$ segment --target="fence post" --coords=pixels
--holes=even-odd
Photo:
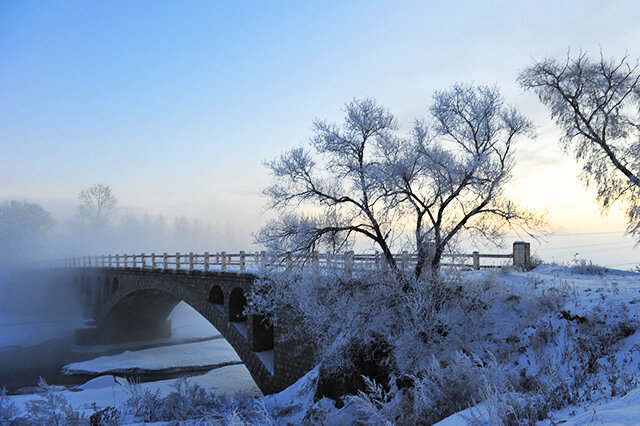
[[[144,269],[146,266],[146,257],[145,253],[142,253],[141,256],[141,267]]]
[[[267,263],[266,255],[266,251],[261,251],[260,254],[260,265],[263,270],[266,267]]]
[[[132,257],[133,268],[136,268],[137,266],[137,255],[135,254],[133,254]]]
[[[163,254],[163,270],[167,270],[168,268],[168,255],[165,251]]]
[[[344,262],[345,274],[347,277],[351,277],[353,272],[354,255],[354,251],[348,251],[344,253]]]
[[[401,268],[404,272],[407,268],[408,264],[408,253],[407,251],[403,251],[402,253],[401,262]]]
[[[180,269],[180,266],[181,256],[179,252],[176,252],[175,269],[178,270]]]
[[[151,254],[152,264],[152,269],[156,269],[157,264],[156,260],[156,256],[155,253],[153,253]]]
[[[319,271],[320,263],[319,253],[318,252],[314,250],[312,253],[312,263],[314,271]]]
[[[124,266],[125,268],[128,267],[128,256],[129,255],[125,254],[123,256],[124,259],[123,260]]]
[[[527,270],[531,269],[530,250],[530,243],[519,241],[513,243],[513,266],[519,268],[523,270]]]
[[[207,271],[209,270],[210,266],[210,257],[209,252],[205,252],[204,255],[204,270]]]
[[[105,255],[101,255],[101,267],[104,268],[105,266]]]
[[[221,252],[221,270],[226,270],[227,268],[227,261],[226,252]]]
[[[194,254],[195,253],[191,252],[189,254],[189,270],[191,270],[191,272],[194,268]]]
[[[472,255],[473,255],[473,269],[475,270],[479,270],[480,268],[480,260],[479,253],[478,251],[474,251]]]
[[[240,251],[240,270],[242,271],[246,270],[246,256],[245,251]]]
[[[120,257],[117,253],[115,256],[116,268],[119,268],[120,266],[120,259],[119,259]]]

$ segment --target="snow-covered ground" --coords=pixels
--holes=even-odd
[[[108,375],[104,375],[91,380],[82,385],[69,390],[60,389],[59,394],[65,397],[72,407],[76,410],[86,411],[87,415],[108,406],[119,407],[129,396],[127,390],[128,382],[124,379]],[[233,395],[240,393],[251,396],[261,396],[262,394],[244,365],[230,365],[213,370],[201,375],[189,378],[190,382],[199,385],[207,390],[212,390],[218,393]],[[142,390],[158,391],[161,396],[167,395],[172,388],[179,379],[171,379],[151,382],[137,384]],[[10,399],[19,409],[24,410],[25,402],[37,400],[38,396],[33,394],[11,396]]]
[[[640,273],[599,268],[586,264],[573,267],[550,265],[543,265],[528,273],[515,272],[469,271],[463,273],[467,282],[494,283],[488,291],[494,292],[495,305],[480,311],[483,323],[474,323],[477,335],[484,337],[467,341],[465,349],[482,354],[481,350],[488,349],[506,372],[525,377],[549,374],[548,366],[555,368],[559,380],[568,379],[572,374],[567,368],[577,364],[566,363],[576,350],[576,338],[597,339],[610,343],[593,367],[594,371],[580,385],[573,403],[549,413],[549,418],[539,423],[544,425],[557,424],[640,424],[640,333],[637,326],[640,322]],[[60,390],[71,405],[90,414],[97,409],[109,406],[117,407],[127,399],[129,386],[107,373],[117,371],[156,371],[179,367],[193,367],[240,361],[224,339],[216,338],[217,333],[187,306],[178,306],[172,316],[176,340],[206,336],[214,339],[193,343],[186,343],[120,353],[66,366],[68,372],[106,374],[72,390]],[[333,401],[326,398],[313,402],[318,371],[317,367],[284,392],[263,397],[259,400],[273,417],[284,424],[351,424],[359,418],[361,407],[352,399],[346,399],[344,407],[338,409]],[[215,388],[220,393],[242,392],[251,395],[261,395],[245,367],[239,364],[215,369],[189,380],[207,389]],[[482,424],[495,424],[496,401],[480,402],[437,423],[444,426],[465,425],[471,421]],[[140,384],[142,388],[166,395],[176,383],[175,379]],[[599,334],[601,330],[616,330],[628,323],[630,328],[611,340]],[[20,407],[38,396],[20,395],[9,398]],[[587,324],[592,320],[595,328],[583,329],[579,324]],[[442,354],[458,349],[443,347]],[[462,330],[469,332],[468,324],[461,324]]]
[[[608,325],[626,323],[637,324],[640,317],[640,273],[600,268],[585,264],[572,267],[553,265],[543,265],[530,272],[497,273],[486,271],[470,271],[464,274],[467,279],[482,281],[493,275],[505,290],[498,311],[486,313],[498,319],[484,325],[487,338],[493,343],[483,342],[478,348],[484,345],[499,355],[503,344],[513,338],[514,322],[522,319],[522,309],[525,304],[547,303],[556,299],[560,305],[559,311],[550,311],[544,318],[531,318],[531,327],[521,326],[519,355],[512,361],[506,360],[506,367],[516,373],[535,376],[541,370],[545,357],[557,363],[557,373],[561,378],[571,373],[563,370],[562,360],[555,357],[577,349],[568,345],[568,334],[577,330],[563,331],[567,324],[574,325],[595,312],[602,325],[595,328],[605,330]],[[597,363],[601,367],[594,372],[577,392],[581,396],[576,403],[549,413],[549,418],[538,423],[542,425],[560,424],[577,425],[597,424],[604,425],[629,425],[640,424],[640,331],[631,331],[631,335],[615,341]],[[281,421],[297,424],[307,421],[328,422],[332,424],[351,424],[359,415],[358,407],[347,399],[344,408],[337,409],[332,400],[313,401],[317,369],[308,374],[291,387],[279,394],[264,397],[263,401]],[[436,423],[442,426],[455,426],[473,424],[497,424],[495,402],[482,402]],[[538,320],[548,323],[549,329],[558,333],[535,350],[531,348],[540,331]],[[586,335],[577,338],[591,338]],[[612,378],[607,375],[619,375]]]

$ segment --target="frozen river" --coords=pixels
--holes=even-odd
[[[68,386],[70,401],[79,404],[76,408],[82,408],[82,404],[91,402],[101,406],[101,400],[105,405],[113,405],[113,399],[125,396],[121,378],[127,377],[144,382],[145,387],[162,390],[169,387],[176,377],[189,376],[191,381],[209,389],[214,387],[217,392],[259,395],[260,391],[235,352],[214,327],[189,306],[182,302],[176,306],[169,318],[172,323],[172,337],[124,345],[97,346],[84,348],[72,347],[73,333],[76,322],[62,321],[45,321],[6,315],[0,318],[0,387],[5,386],[9,392],[25,394],[17,399],[24,402],[30,399],[29,389],[37,384],[38,377],[42,376],[51,384]]]

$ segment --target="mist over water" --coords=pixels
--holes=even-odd
[[[126,214],[114,217],[99,228],[77,218],[56,220],[38,205],[27,202],[7,202],[0,205],[0,389],[5,385],[10,392],[25,386],[34,386],[40,375],[54,383],[63,384],[70,379],[60,374],[60,367],[77,359],[77,354],[71,354],[75,328],[83,324],[81,290],[67,271],[56,268],[60,261],[73,256],[134,253],[207,251],[220,250],[232,250],[234,235],[222,232],[222,239],[211,225],[204,222],[180,217],[170,220],[160,216]]]

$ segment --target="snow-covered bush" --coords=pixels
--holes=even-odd
[[[27,419],[34,424],[59,425],[81,425],[88,424],[88,421],[83,414],[73,409],[64,396],[57,391],[56,387],[52,385],[48,385],[44,379],[40,377],[36,390],[39,399],[26,402],[25,404]]]
[[[119,410],[111,406],[109,406],[95,412],[89,417],[89,421],[91,425],[108,426],[120,424],[122,415]]]
[[[570,271],[573,273],[589,275],[601,275],[605,274],[610,271],[608,268],[597,265],[590,261],[583,259],[574,259],[570,267]]]
[[[191,383],[187,378],[181,378],[172,384],[173,389],[165,396],[161,396],[159,391],[152,392],[135,383],[131,384],[127,387],[128,398],[123,405],[120,419],[125,416],[134,421],[152,422],[163,421],[184,421],[217,425],[252,425],[256,424],[265,425],[272,423],[271,415],[260,401],[255,401],[247,397],[238,396],[234,398],[208,391],[196,384]]]
[[[9,424],[18,414],[18,410],[14,403],[10,401],[7,395],[5,387],[0,390],[0,424]]]
[[[482,403],[470,409],[469,416],[463,416],[470,426],[496,426],[519,425],[535,425],[539,421],[545,419],[549,410],[547,401],[544,396],[538,393],[531,393],[525,394],[513,391],[509,385],[497,386],[485,382],[484,386],[480,389],[479,398]]]
[[[493,360],[488,364],[475,355],[458,352],[451,358],[445,361],[432,357],[427,366],[416,374],[396,377],[395,383],[389,391],[373,381],[366,379],[366,391],[360,391],[358,395],[347,397],[348,401],[356,405],[363,420],[368,424],[432,424],[451,414],[467,408],[472,405],[483,395],[484,387],[489,386],[495,387],[502,386],[506,379],[506,372]]]
[[[163,408],[161,398],[158,390],[152,392],[148,389],[144,389],[137,383],[133,383],[128,385],[125,389],[128,395],[128,397],[124,404],[124,411],[132,415],[137,419],[147,422],[163,420],[162,414]]]
[[[267,320],[277,324],[288,324],[283,330],[282,338],[288,340],[302,340],[315,342],[318,360],[322,360],[325,371],[336,373],[351,371],[354,366],[353,352],[356,347],[369,345],[382,339],[393,347],[391,363],[400,362],[400,370],[412,371],[417,363],[422,362],[423,349],[438,339],[438,333],[443,331],[437,311],[449,295],[439,279],[428,283],[416,281],[412,276],[400,277],[394,274],[375,274],[351,278],[332,273],[318,274],[311,267],[292,273],[274,273],[266,274],[256,281],[249,302],[252,311],[266,316]]]

